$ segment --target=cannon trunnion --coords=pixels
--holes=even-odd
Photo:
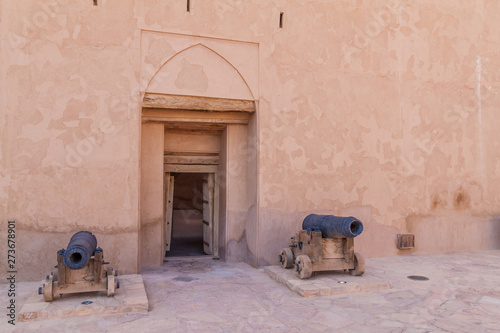
[[[342,270],[347,271],[352,275],[359,276],[363,274],[365,270],[365,263],[361,254],[354,252],[354,238],[363,232],[363,223],[354,217],[339,217],[331,215],[319,215],[311,214],[304,219],[301,231],[291,238],[289,247],[282,249],[278,259],[283,268],[290,268],[295,267],[298,277],[302,279],[310,278],[313,272],[320,271]]]
[[[97,246],[97,239],[90,231],[81,231],[76,233],[72,236],[66,249],[59,250],[57,253],[57,264],[56,269],[51,274],[46,276],[43,286],[39,288],[38,294],[43,295],[45,301],[52,301],[55,295],[71,294],[75,293],[105,291],[109,297],[115,294],[115,289],[119,288],[119,283],[116,278],[117,272],[104,261],[103,256],[103,250]]]

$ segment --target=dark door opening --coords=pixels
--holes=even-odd
[[[173,192],[172,221],[172,235],[170,249],[166,254],[168,256],[194,256],[205,255],[203,248],[203,174],[197,173],[173,173],[175,186]]]
[[[166,173],[166,183],[168,183],[166,194],[166,249],[165,256],[167,257],[212,255],[214,208],[214,175],[205,173]]]

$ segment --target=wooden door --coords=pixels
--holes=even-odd
[[[203,179],[203,246],[205,254],[213,254],[213,243],[214,209],[214,173],[204,174]]]
[[[165,206],[164,229],[164,241],[165,249],[164,254],[166,257],[166,252],[170,250],[172,235],[173,208],[174,184],[174,177],[168,171],[165,175]]]

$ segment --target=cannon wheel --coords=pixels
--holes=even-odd
[[[296,266],[297,274],[300,279],[307,279],[311,277],[312,273],[312,263],[309,256],[307,255],[298,255],[295,261]]]
[[[283,249],[282,249],[279,257],[280,259],[281,266],[284,268],[289,268],[293,267],[294,263],[293,257],[293,253],[291,249],[289,248],[285,248]]]
[[[360,276],[364,274],[365,270],[365,261],[363,257],[360,253],[356,252],[354,254],[354,269],[350,270],[350,274],[354,276]]]
[[[53,275],[49,275],[49,277],[50,278],[46,279],[45,284],[43,288],[43,293],[44,301],[48,302],[49,301],[53,301]]]

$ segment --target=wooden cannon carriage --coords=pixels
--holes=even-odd
[[[304,219],[302,229],[299,233],[292,237],[288,248],[282,249],[279,256],[279,260],[283,268],[290,268],[295,267],[298,277],[302,279],[310,278],[313,272],[322,271],[342,270],[347,271],[352,275],[359,276],[363,274],[365,270],[365,262],[361,254],[354,252],[354,237],[358,236],[363,230],[363,224],[358,220],[353,217],[338,217],[331,215],[319,215],[311,214]]]
[[[87,231],[80,231],[73,235],[66,250],[62,249],[57,252],[57,264],[56,269],[51,274],[46,276],[43,286],[39,288],[38,293],[43,295],[45,301],[52,301],[55,295],[89,292],[105,291],[108,296],[114,296],[115,289],[119,288],[119,283],[116,278],[118,272],[107,266],[109,263],[103,261],[103,253],[102,249],[97,247],[97,239],[93,234]]]

